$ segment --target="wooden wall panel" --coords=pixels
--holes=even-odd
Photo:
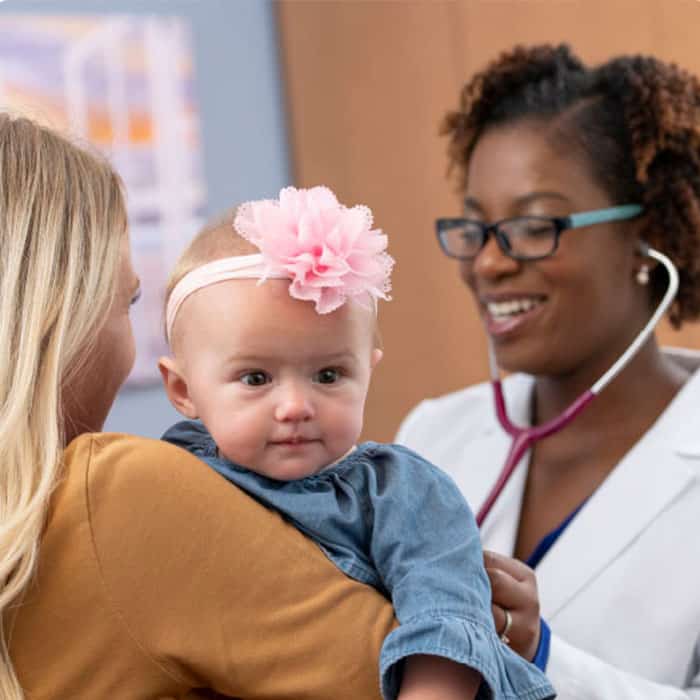
[[[497,54],[517,43],[569,41],[585,60],[596,62],[618,53],[653,53],[700,73],[700,31],[700,1],[687,0],[284,0],[277,4],[295,181],[298,186],[329,184],[345,203],[366,203],[374,210],[376,222],[390,236],[390,251],[398,260],[394,278],[394,301],[381,305],[380,318],[386,358],[377,370],[367,407],[366,438],[390,440],[401,418],[417,401],[487,377],[484,335],[469,296],[458,279],[457,267],[439,253],[433,231],[434,217],[459,213],[461,203],[446,176],[445,144],[437,132],[442,115],[456,103],[462,82]],[[678,335],[665,326],[660,333],[663,342],[700,347],[700,326],[689,326]]]

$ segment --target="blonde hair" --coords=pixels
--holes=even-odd
[[[233,222],[237,209],[233,208],[209,220],[190,242],[177,261],[167,281],[165,300],[166,305],[174,287],[186,274],[203,265],[219,259],[259,253],[259,249],[253,244],[238,234],[233,227]]]
[[[191,271],[205,264],[219,259],[259,253],[259,249],[253,244],[238,234],[233,227],[233,222],[236,212],[236,207],[217,216],[208,222],[203,228],[190,242],[177,261],[167,281],[163,310],[163,318],[165,318],[165,310],[173,290],[179,281]],[[168,337],[165,328],[165,321],[163,321],[164,334]],[[176,338],[177,333],[173,333],[173,338],[170,343]]]
[[[9,655],[8,609],[29,583],[35,567],[48,501],[58,477],[66,435],[63,388],[69,386],[88,356],[114,297],[122,242],[128,224],[119,178],[106,162],[29,120],[0,115],[0,376],[0,636],[0,699],[11,700],[24,698]]]

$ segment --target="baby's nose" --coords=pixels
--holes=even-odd
[[[314,408],[309,393],[297,385],[293,385],[285,388],[276,409],[276,420],[281,421],[299,422],[310,420],[314,414]]]

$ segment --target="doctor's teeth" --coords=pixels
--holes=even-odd
[[[540,303],[530,298],[526,299],[517,299],[500,302],[488,302],[487,307],[488,311],[491,316],[496,317],[510,316],[529,311]]]

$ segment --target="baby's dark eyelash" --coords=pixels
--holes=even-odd
[[[270,378],[268,374],[261,370],[250,370],[243,372],[239,375],[238,380],[242,383],[248,386],[262,386],[268,383]],[[255,380],[251,381],[254,376]]]
[[[141,289],[139,288],[134,294],[131,299],[130,301],[130,305],[134,305],[135,304],[140,300],[142,293]]]
[[[327,373],[333,376],[333,382],[320,382],[323,383],[333,383],[346,375],[342,368],[338,367],[325,367],[316,373],[316,377],[320,380],[323,375]],[[331,377],[326,376],[327,379]]]

